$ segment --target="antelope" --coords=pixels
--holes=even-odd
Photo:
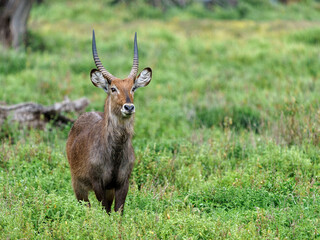
[[[109,215],[112,204],[115,198],[114,210],[123,212],[123,210],[129,186],[129,180],[133,167],[135,159],[134,150],[132,144],[132,139],[134,131],[134,119],[135,107],[133,101],[134,97],[134,93],[138,88],[147,86],[150,82],[152,77],[152,70],[148,67],[144,69],[137,76],[139,62],[138,57],[137,34],[135,32],[134,43],[134,52],[133,63],[131,71],[127,78],[121,79],[114,76],[104,68],[98,56],[96,46],[94,29],[92,39],[92,48],[93,58],[97,69],[92,69],[90,73],[91,82],[95,86],[104,90],[107,94],[104,106],[104,112],[90,112],[80,115],[70,130],[66,146],[67,156],[71,172],[73,190],[78,201],[84,201],[90,206],[88,196],[88,192],[93,190],[98,199]]]

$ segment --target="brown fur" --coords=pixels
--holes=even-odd
[[[78,200],[89,202],[88,195],[88,191],[93,190],[97,198],[105,208],[108,213],[111,211],[111,206],[115,197],[115,211],[123,209],[129,185],[129,180],[135,159],[132,141],[134,122],[134,114],[124,117],[121,113],[121,107],[128,102],[133,103],[133,93],[131,90],[134,84],[133,79],[113,80],[108,89],[108,96],[105,102],[104,112],[91,112],[82,114],[75,123],[70,131],[66,146],[68,159],[71,171],[73,189]],[[118,95],[111,93],[110,89],[114,85],[119,91]]]

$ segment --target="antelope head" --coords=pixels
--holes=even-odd
[[[134,97],[134,93],[138,88],[147,86],[150,82],[152,77],[152,70],[148,67],[144,69],[137,75],[139,62],[138,57],[137,35],[135,32],[134,45],[134,52],[133,63],[131,71],[127,78],[123,79],[118,78],[114,76],[105,69],[102,64],[98,56],[96,47],[95,38],[95,34],[93,30],[92,45],[92,49],[94,61],[97,69],[92,69],[90,75],[92,83],[97,87],[102,88],[108,95],[111,101],[111,110],[113,114],[119,117],[128,118],[132,116],[135,111],[135,107],[133,101]]]

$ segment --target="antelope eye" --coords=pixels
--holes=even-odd
[[[111,90],[112,92],[116,92],[117,91],[115,87],[114,89],[112,86]]]
[[[134,86],[132,89],[132,91],[133,93],[136,89]]]

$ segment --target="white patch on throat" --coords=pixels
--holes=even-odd
[[[107,130],[108,132],[116,135],[125,133],[123,131],[123,130],[127,133],[125,134],[133,135],[134,130],[133,129],[134,124],[134,119],[133,117],[127,118],[123,118],[121,115],[120,120],[118,116],[112,113],[112,110],[111,101],[108,101],[108,112],[109,110],[108,116],[108,120],[109,122]]]
[[[118,124],[118,118],[112,113],[111,100],[111,98],[108,102],[109,119],[111,122],[113,126],[117,126]]]

